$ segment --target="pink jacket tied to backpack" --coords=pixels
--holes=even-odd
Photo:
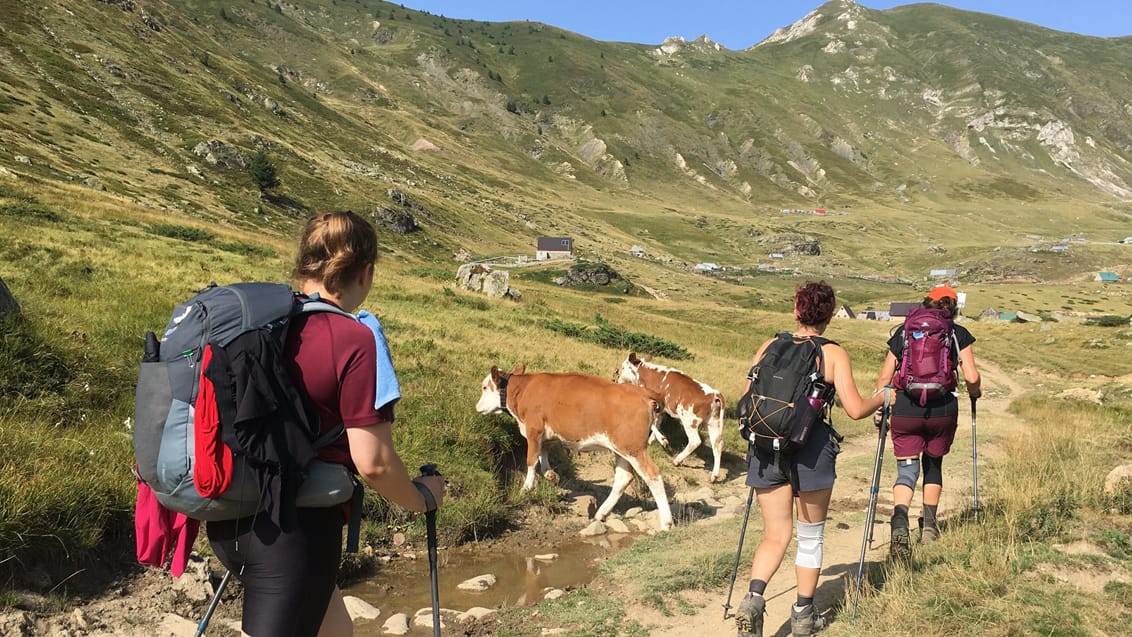
[[[199,531],[200,522],[184,514],[171,511],[160,504],[151,488],[139,479],[135,515],[136,549],[139,563],[155,566],[163,568],[168,560],[171,574],[176,578],[182,575]]]

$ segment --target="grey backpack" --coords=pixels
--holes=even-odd
[[[267,511],[275,518],[297,507],[317,507],[343,503],[362,491],[345,465],[322,462],[315,457],[318,449],[334,442],[344,431],[341,426],[319,437],[319,425],[302,392],[279,365],[291,319],[302,312],[326,311],[356,318],[330,304],[296,294],[287,283],[238,283],[224,286],[212,285],[176,307],[159,343],[153,332],[146,333],[146,351],[138,375],[132,440],[138,479],[148,484],[163,507],[203,521],[234,519]],[[271,366],[262,376],[271,380],[270,392],[255,407],[264,413],[248,413],[248,406],[240,405],[240,419],[256,418],[261,432],[236,442],[232,437],[232,425],[223,418],[236,410],[231,405],[218,405],[219,429],[225,438],[214,443],[228,445],[232,463],[223,486],[202,494],[194,480],[194,471],[199,472],[194,426],[195,410],[202,390],[205,351],[220,352],[244,338],[257,342],[256,356],[263,358],[242,367]],[[237,377],[233,385],[245,382]],[[272,355],[276,363],[265,360]]]

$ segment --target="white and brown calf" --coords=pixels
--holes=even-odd
[[[615,380],[645,388],[662,396],[665,411],[680,422],[687,435],[687,445],[673,460],[674,465],[679,465],[702,444],[699,428],[702,423],[706,423],[714,460],[710,480],[715,483],[721,479],[721,464],[724,411],[724,401],[720,392],[679,370],[649,362],[648,358],[642,360],[634,353],[630,353],[615,373]],[[652,435],[667,449],[669,443],[657,428]]]
[[[522,489],[529,490],[534,486],[537,465],[541,462],[545,477],[553,481],[558,478],[550,466],[544,440],[557,439],[579,450],[609,449],[617,456],[611,492],[595,514],[595,520],[603,520],[614,507],[636,472],[648,487],[657,503],[660,530],[671,528],[673,520],[664,485],[658,468],[646,451],[650,432],[664,412],[660,397],[642,388],[615,383],[607,379],[588,375],[564,373],[525,373],[525,365],[507,374],[494,365],[482,383],[482,394],[475,408],[483,415],[501,412],[509,413],[516,419],[520,432],[527,440],[527,475]]]

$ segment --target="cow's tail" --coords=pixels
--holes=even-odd
[[[656,392],[646,389],[650,409],[651,419],[654,425],[659,424],[664,413],[665,408],[663,396]]]
[[[648,442],[657,441],[665,450],[670,449],[669,441],[660,431],[659,427],[663,419],[665,411],[663,398],[660,394],[648,389],[642,388],[646,394],[646,400],[648,401],[650,422],[649,427],[650,432]]]
[[[709,418],[710,421],[722,421],[725,408],[725,404],[721,395],[717,393],[712,400]]]

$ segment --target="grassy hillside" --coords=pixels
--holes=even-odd
[[[962,253],[946,258],[980,280],[997,276],[976,270],[979,250],[1000,245],[1019,247],[1072,232],[1097,242],[1117,240],[1128,220],[1131,91],[1125,65],[1132,43],[1058,33],[1011,21],[927,4],[877,12],[840,0],[821,6],[791,32],[746,51],[729,51],[702,40],[656,47],[593,41],[546,25],[453,20],[374,1],[287,4],[113,0],[102,2],[6,3],[0,95],[5,173],[54,182],[81,183],[178,217],[282,230],[315,208],[343,207],[366,211],[392,205],[387,191],[395,188],[415,201],[423,233],[402,247],[418,258],[435,259],[463,247],[477,255],[529,250],[537,234],[578,236],[580,248],[602,255],[622,254],[634,243],[681,263],[709,260],[750,267],[789,243],[774,237],[799,233],[821,241],[823,258],[796,263],[818,273],[848,267],[856,273],[919,274],[937,246]],[[262,198],[242,166],[261,149],[278,168],[280,186]],[[846,213],[818,220],[780,215],[780,208],[820,208]]]

